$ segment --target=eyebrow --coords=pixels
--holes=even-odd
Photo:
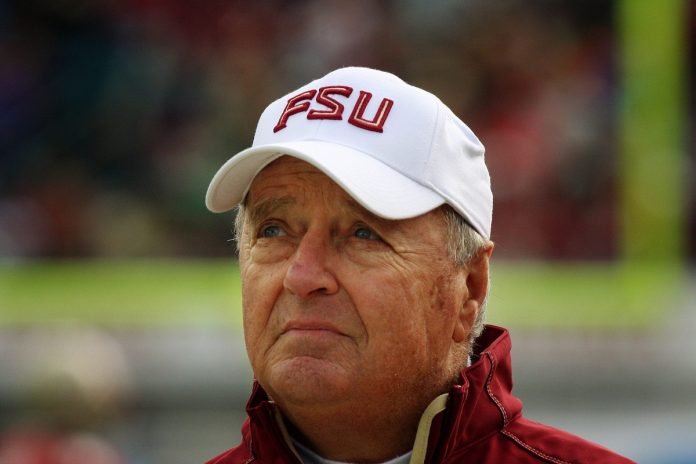
[[[252,225],[257,224],[277,210],[285,208],[290,205],[297,203],[295,198],[288,196],[275,198],[268,198],[248,207],[247,211],[248,211],[250,221]]]
[[[369,220],[379,224],[385,226],[393,222],[395,222],[381,217],[373,213],[366,208],[348,195],[347,200],[349,207],[354,213],[365,216]]]
[[[400,222],[399,220],[394,220],[383,218],[370,211],[349,195],[346,200],[351,211],[356,214],[363,217],[371,226],[378,228],[377,233],[384,233],[387,231],[396,231],[401,229]]]
[[[292,205],[297,204],[297,199],[292,196],[283,196],[264,199],[253,205],[248,206],[247,210],[249,217],[250,223],[254,225],[258,224],[279,210],[284,209]],[[388,228],[393,228],[396,221],[382,218],[373,213],[368,210],[349,195],[346,195],[346,201],[350,210],[357,215],[364,216],[366,220],[383,229]]]

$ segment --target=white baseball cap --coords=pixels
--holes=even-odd
[[[486,238],[490,238],[492,214],[492,196],[489,173],[484,161],[484,147],[472,131],[445,105],[433,94],[408,84],[392,74],[368,68],[346,67],[334,71],[271,103],[261,115],[252,146],[229,159],[216,173],[207,190],[206,205],[213,212],[229,211],[243,201],[255,176],[267,165],[285,154],[308,162],[326,174],[367,210],[385,219],[404,219],[419,216],[446,203],[464,217],[471,226]]]

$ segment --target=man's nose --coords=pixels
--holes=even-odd
[[[284,280],[284,287],[293,294],[301,298],[307,298],[314,295],[333,294],[338,290],[339,285],[334,275],[328,265],[328,258],[331,253],[329,240],[316,231],[308,231],[302,238],[292,258]]]

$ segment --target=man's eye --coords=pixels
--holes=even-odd
[[[365,240],[378,240],[381,238],[373,231],[367,227],[357,227],[354,232],[354,237]]]
[[[278,237],[286,235],[285,231],[278,225],[269,225],[264,227],[260,230],[259,237],[264,238]]]

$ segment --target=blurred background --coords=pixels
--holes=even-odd
[[[0,2],[0,464],[105,463],[199,463],[236,443],[252,378],[241,337],[239,285],[231,214],[215,215],[204,209],[204,191],[220,164],[251,143],[257,119],[267,103],[339,66],[360,65],[384,69],[436,94],[476,132],[486,146],[495,199],[493,236],[496,246],[488,320],[512,329],[516,388],[530,418],[550,423],[598,442],[643,463],[692,463],[696,461],[696,143],[694,68],[696,53],[696,0],[641,1],[473,0],[430,2],[423,0],[282,0],[192,2],[181,0],[29,0]]]

